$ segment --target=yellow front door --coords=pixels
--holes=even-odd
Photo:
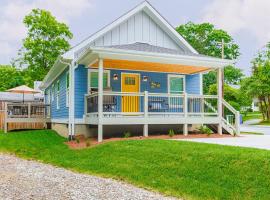
[[[130,92],[131,93],[139,93],[140,87],[140,78],[138,74],[124,74],[123,72],[121,80],[122,88],[122,92],[126,93]],[[130,95],[132,96],[123,96],[122,99],[122,112],[139,112],[139,96],[134,96]]]

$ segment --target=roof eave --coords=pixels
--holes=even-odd
[[[89,53],[97,54],[99,58],[108,59],[116,59],[129,60],[138,61],[153,62],[157,62],[171,64],[182,64],[194,66],[203,66],[211,68],[222,68],[229,65],[231,65],[235,62],[232,60],[222,59],[206,57],[195,56],[185,55],[176,55],[160,53],[142,52],[131,50],[124,50],[108,48],[98,47],[93,47],[87,51],[86,54]]]

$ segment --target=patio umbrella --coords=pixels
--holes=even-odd
[[[25,85],[21,85],[23,86],[19,86],[8,90],[6,91],[14,93],[19,93],[23,94],[23,104],[24,102],[24,94],[33,94],[40,93],[40,91],[35,90]]]

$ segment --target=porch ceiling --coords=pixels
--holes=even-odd
[[[187,74],[192,74],[208,71],[212,68],[201,66],[192,66],[175,64],[171,64],[157,63],[151,62],[131,61],[127,60],[109,59],[104,59],[104,60],[103,64],[105,69],[119,69],[141,71],[162,72],[174,73]],[[98,62],[96,62],[90,66],[93,67],[97,68],[98,66]]]

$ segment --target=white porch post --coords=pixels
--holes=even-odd
[[[99,62],[98,77],[98,142],[102,142],[103,138],[103,59],[100,58],[98,62]]]
[[[186,91],[184,94],[184,115],[186,121],[188,117],[188,97]],[[186,137],[188,134],[188,124],[186,123],[184,124],[183,125],[183,133]]]
[[[74,69],[75,64],[73,60],[72,62],[69,66],[69,88],[69,117],[68,126],[69,140],[70,140],[74,139],[75,135],[75,121],[74,116],[75,110],[74,106],[75,106],[74,100],[75,101],[74,97],[75,91],[74,93],[75,87],[74,83],[75,79],[74,73],[75,67]]]
[[[222,107],[222,98],[223,100],[222,91],[223,80],[222,77],[223,69],[221,68],[219,68],[217,74],[217,83],[218,87],[217,88],[218,92],[217,90],[218,98],[218,116],[219,120],[218,129],[218,134],[222,134],[222,116],[223,112]]]
[[[148,119],[147,120],[148,116],[148,91],[145,91],[144,94],[144,115],[145,121],[144,119],[145,123],[143,129],[143,135],[144,137],[148,137],[148,124],[146,123]]]

